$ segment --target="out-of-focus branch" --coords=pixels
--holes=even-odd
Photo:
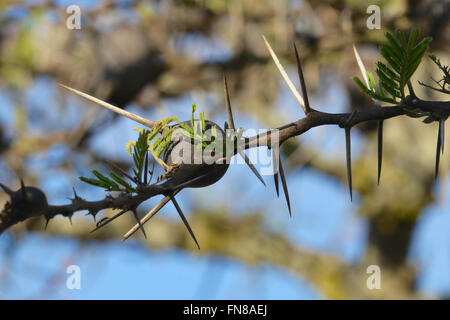
[[[308,279],[317,290],[327,298],[342,299],[348,298],[369,299],[379,298],[383,299],[396,298],[419,298],[412,291],[411,283],[412,279],[411,270],[406,268],[400,272],[383,268],[383,285],[382,290],[367,290],[366,281],[368,276],[365,265],[348,265],[329,254],[316,254],[304,249],[295,246],[282,234],[269,231],[261,226],[262,218],[259,214],[249,214],[240,218],[234,218],[222,212],[203,212],[191,214],[190,219],[196,227],[197,236],[202,244],[202,251],[195,250],[188,235],[182,225],[163,219],[155,218],[149,231],[148,239],[140,238],[141,242],[154,250],[163,250],[177,248],[201,255],[219,255],[237,260],[256,267],[261,264],[267,263],[285,269],[303,279]],[[129,224],[134,223],[131,217],[124,217],[121,221],[101,230],[92,237],[87,231],[92,225],[84,219],[79,219],[72,225],[61,219],[55,219],[46,231],[46,235],[72,237],[85,241],[97,240],[104,241],[116,240],[129,228]],[[27,226],[27,232],[32,231],[42,232],[42,224],[30,220]],[[402,276],[398,277],[401,272]]]

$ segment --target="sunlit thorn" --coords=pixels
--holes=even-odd
[[[346,146],[346,157],[347,169],[347,173],[348,183],[351,201],[352,201],[352,182],[351,163],[351,139],[350,134],[351,128],[346,126],[345,130]]]
[[[268,50],[277,67],[279,71],[286,83],[305,113],[305,114],[308,113],[306,107],[305,108],[305,103],[302,97],[295,87],[284,69],[275,53],[270,45],[266,39],[263,34],[263,39]]]
[[[198,242],[187,220],[178,204],[173,195],[170,195],[171,200],[173,203],[179,215],[187,229],[197,246],[200,251],[200,247]]]
[[[377,121],[378,126],[377,129],[378,157],[378,186],[380,182],[382,163],[383,141],[383,120],[378,120],[380,121]]]
[[[287,185],[284,172],[283,167],[281,160],[281,157],[279,157],[279,171],[285,197],[288,208],[289,214],[291,218],[292,216],[290,202],[289,194]]]
[[[364,81],[367,87],[370,87],[368,82],[366,69],[358,52],[355,45],[353,43],[353,49],[356,60]]]
[[[87,99],[97,104],[118,114],[126,117],[132,120],[148,127],[151,128],[156,124],[152,121],[139,116],[124,110],[106,102],[92,96],[70,87],[60,83],[58,83],[58,85],[66,89]]]
[[[311,110],[308,97],[307,90],[304,77],[302,68],[297,49],[295,42],[294,43],[294,48],[297,66],[302,93],[305,104],[305,108],[306,112],[310,112]]]

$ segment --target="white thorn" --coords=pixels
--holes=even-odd
[[[97,104],[118,114],[126,117],[150,128],[151,128],[156,124],[152,121],[144,118],[124,110],[108,103],[92,96],[60,83],[58,83],[58,85],[91,101]]]

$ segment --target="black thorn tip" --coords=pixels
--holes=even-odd
[[[287,185],[283,168],[280,156],[279,159],[279,171],[282,184],[284,193],[285,195],[285,199],[287,204],[290,217],[292,217],[290,202],[289,194]]]
[[[15,193],[13,191],[6,186],[0,183],[0,187],[10,196],[11,196]]]
[[[238,151],[240,155],[244,160],[245,162],[258,179],[262,182],[265,187],[266,185],[262,177],[257,170],[248,157],[245,152],[246,151],[240,150]]]
[[[46,223],[44,229],[45,230],[47,230],[48,225],[51,219],[52,218],[46,218]]]
[[[105,226],[120,216],[128,211],[126,208],[115,215],[111,218],[108,218],[106,217],[102,219],[96,224],[96,228],[91,231],[90,233],[92,233]]]
[[[377,135],[378,147],[378,176],[377,183],[379,186],[381,175],[382,162],[383,142],[383,120],[379,120],[381,121],[378,121]]]
[[[145,157],[145,161],[144,174],[144,178],[143,183],[146,184],[148,183],[148,152],[146,152]]]
[[[276,188],[277,197],[279,197],[279,180],[278,176],[279,166],[279,157],[278,157],[276,152],[275,149],[272,149],[272,158],[274,173],[273,178],[274,176],[275,190]]]
[[[147,239],[147,238],[143,225],[142,225],[137,213],[136,209],[133,209],[132,211],[135,218],[145,238]]]
[[[345,128],[346,148],[346,157],[347,169],[347,173],[348,183],[351,201],[352,201],[352,182],[351,163],[351,142],[350,133],[351,129],[349,128]]]
[[[311,110],[308,97],[307,90],[304,77],[302,68],[297,49],[295,42],[294,43],[294,48],[297,66],[300,83],[302,91],[303,97],[305,104],[305,108],[308,113]]]
[[[193,231],[192,230],[187,220],[178,204],[173,195],[170,195],[170,197],[179,215],[188,231],[196,244],[198,248],[199,251],[200,249],[200,247],[198,242]]]
[[[29,200],[28,197],[25,187],[25,185],[23,179],[20,179],[21,184],[21,188],[22,194],[24,201],[28,202],[27,201]]]
[[[80,199],[80,197],[78,196],[76,191],[74,187],[73,186],[74,199]]]
[[[226,78],[225,73],[223,77],[224,85],[224,89],[226,100],[226,106],[228,118],[230,124],[230,128],[234,130],[235,128],[234,120],[233,118],[230,100],[229,92]]]
[[[436,153],[435,172],[435,179],[437,179],[438,175],[439,165],[440,161],[441,147],[441,128],[439,128],[438,136],[437,140]],[[441,122],[439,122],[439,127],[441,127]]]

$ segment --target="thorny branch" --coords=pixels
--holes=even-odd
[[[439,162],[440,148],[443,152],[443,122],[450,114],[450,101],[428,101],[419,99],[414,93],[411,83],[408,83],[409,93],[396,105],[382,108],[378,102],[374,100],[376,108],[349,113],[330,113],[322,112],[312,108],[309,104],[305,81],[297,50],[294,46],[302,94],[298,93],[266,39],[263,38],[281,74],[302,107],[306,116],[294,122],[252,137],[245,138],[241,141],[239,146],[235,145],[234,149],[225,156],[217,155],[216,164],[228,160],[234,155],[239,153],[258,178],[264,183],[262,178],[251,163],[243,150],[264,146],[271,147],[274,159],[279,159],[279,150],[273,149],[272,134],[276,131],[278,142],[277,147],[290,138],[300,135],[315,127],[326,125],[335,125],[345,129],[348,177],[350,195],[352,197],[350,147],[350,129],[362,122],[378,121],[378,182],[380,180],[382,144],[382,124],[384,120],[403,115],[413,110],[419,110],[428,115],[427,122],[434,121],[439,121],[438,148],[436,163],[436,175]],[[195,236],[174,197],[177,193],[194,180],[204,178],[202,175],[173,187],[169,190],[157,184],[137,184],[136,193],[123,192],[114,197],[109,194],[102,200],[96,201],[87,201],[79,197],[75,192],[70,204],[64,205],[48,205],[43,211],[18,214],[4,214],[5,210],[0,217],[0,233],[17,223],[32,216],[43,215],[47,221],[59,214],[69,218],[77,211],[86,211],[95,218],[100,211],[108,208],[120,210],[120,212],[110,219],[106,218],[101,220],[94,231],[104,226],[120,215],[128,211],[135,211],[140,204],[148,199],[157,195],[164,195],[163,199],[129,231],[123,236],[122,240],[126,240],[161,209],[169,200],[173,202],[188,230],[198,246]],[[140,117],[118,108],[98,99],[69,87],[62,85],[61,86],[88,99],[106,108],[136,121],[149,127],[153,126],[154,122]],[[278,161],[280,171],[273,172],[278,196],[278,175],[280,175],[288,207],[290,213],[289,196],[281,161]],[[224,85],[228,118],[231,128],[234,129],[234,123],[226,80],[224,77]],[[5,186],[0,185],[12,198],[14,194],[20,193],[26,195],[24,186],[14,193]],[[366,82],[364,66],[355,48],[354,48],[357,61]]]

